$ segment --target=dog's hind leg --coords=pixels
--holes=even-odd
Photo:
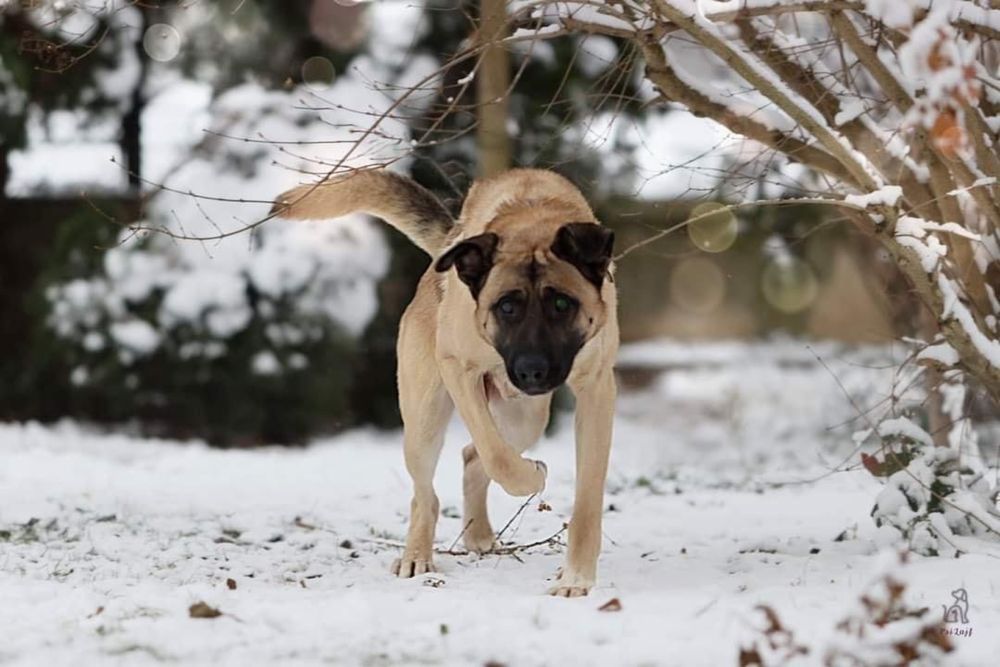
[[[437,370],[433,355],[424,349],[427,343],[425,332],[416,324],[407,327],[404,315],[399,344],[399,385],[400,407],[404,425],[404,455],[406,466],[413,483],[410,521],[405,548],[401,557],[393,563],[392,572],[400,577],[410,577],[433,571],[433,544],[440,504],[433,488],[433,478],[443,443],[445,430],[453,409],[453,404],[444,387]]]
[[[494,546],[494,533],[487,512],[487,490],[490,482],[474,445],[469,443],[463,450],[464,471],[463,476],[464,505],[463,512],[463,543],[469,551],[480,553],[488,552]],[[548,422],[552,394],[543,396],[506,400],[500,399],[490,400],[490,410],[505,441],[519,454],[535,444],[541,436]]]

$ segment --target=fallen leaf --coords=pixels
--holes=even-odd
[[[763,659],[755,645],[748,648],[741,647],[739,652],[738,663],[739,667],[755,667],[763,665]]]
[[[883,465],[876,457],[863,452],[861,454],[861,460],[864,467],[874,476],[884,476]]]
[[[298,527],[308,530],[315,530],[316,526],[312,524],[305,522],[299,515],[294,518],[293,524]]]
[[[192,618],[203,618],[207,619],[214,618],[221,616],[222,612],[210,606],[204,602],[200,601],[189,607],[189,616]]]
[[[617,612],[622,610],[622,605],[619,599],[616,597],[609,600],[598,608],[598,611],[607,612]]]
[[[229,590],[236,590],[237,588],[237,583],[234,579],[230,578],[226,578],[226,585]]]

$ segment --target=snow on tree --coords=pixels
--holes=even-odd
[[[907,0],[909,12],[892,9],[898,3],[737,1],[659,0],[653,3],[519,2],[512,7],[512,21],[538,29],[537,39],[551,39],[569,33],[608,35],[632,42],[645,57],[645,76],[666,101],[674,102],[772,150],[772,159],[803,164],[816,175],[808,194],[829,199],[888,249],[940,322],[941,335],[958,352],[958,366],[981,382],[993,397],[1000,399],[1000,343],[996,338],[998,302],[996,288],[985,276],[996,266],[1000,162],[995,145],[1000,91],[993,76],[998,55],[993,40],[1000,35],[1000,12],[966,0],[930,3]]]

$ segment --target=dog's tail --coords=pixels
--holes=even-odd
[[[289,219],[328,219],[360,212],[381,218],[404,234],[419,247],[433,257],[437,257],[444,248],[455,222],[446,208],[433,194],[409,178],[383,169],[373,170],[358,170],[348,176],[319,183],[300,186],[279,196],[272,209],[274,216]]]

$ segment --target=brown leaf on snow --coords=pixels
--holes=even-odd
[[[598,611],[607,612],[617,612],[622,610],[622,605],[619,599],[616,597],[609,600],[598,608]]]
[[[237,583],[234,579],[230,578],[226,578],[226,585],[229,590],[236,590],[237,588]]]
[[[864,467],[874,476],[885,476],[883,469],[883,464],[875,456],[862,452],[861,455],[861,460]]]
[[[293,523],[296,527],[302,528],[306,530],[315,530],[316,526],[303,520],[301,516],[295,516]]]
[[[192,618],[206,618],[204,619],[216,618],[222,615],[222,612],[210,606],[204,602],[200,601],[189,607],[189,616]]]
[[[763,665],[763,660],[755,645],[749,648],[740,647],[738,662],[739,667],[759,667]]]

